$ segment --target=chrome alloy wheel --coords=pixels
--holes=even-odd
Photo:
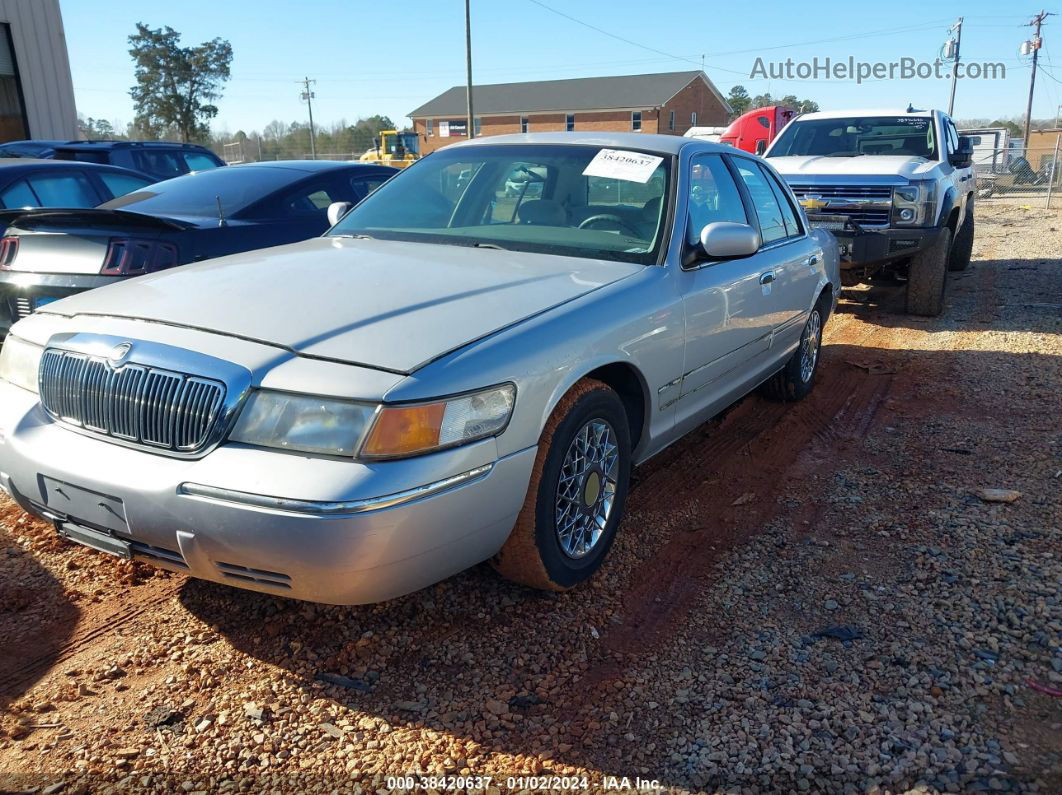
[[[806,324],[802,335],[800,347],[801,356],[800,365],[800,375],[803,383],[809,382],[815,370],[821,339],[821,317],[818,310],[814,308]]]
[[[611,425],[603,419],[592,419],[577,432],[566,453],[560,472],[555,503],[555,529],[562,550],[569,558],[580,559],[589,554],[600,540],[612,512],[619,476],[619,453],[616,434]]]

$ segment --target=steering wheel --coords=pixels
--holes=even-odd
[[[625,229],[634,237],[640,237],[639,233],[630,224],[620,217],[614,214],[597,214],[584,219],[578,226],[579,229],[584,229],[598,222],[608,222],[613,223]]]

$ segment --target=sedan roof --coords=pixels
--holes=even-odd
[[[379,168],[381,164],[355,161],[307,160],[283,160],[281,161],[264,161],[239,164],[229,167],[233,170],[259,168],[296,170],[311,173],[348,168]]]
[[[666,155],[677,155],[685,146],[696,146],[710,151],[735,152],[733,147],[675,135],[639,133],[635,132],[623,133],[544,132],[539,133],[516,134],[482,137],[453,145],[459,147],[498,144],[552,144],[585,145],[614,148],[648,151]]]

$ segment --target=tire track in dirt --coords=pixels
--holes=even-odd
[[[0,696],[18,695],[50,669],[82,652],[94,647],[103,639],[135,624],[139,618],[153,616],[152,609],[165,603],[175,596],[184,583],[184,578],[151,581],[121,595],[129,598],[119,609],[108,612],[98,608],[88,618],[82,617],[79,627],[67,641],[42,652],[40,637],[31,637],[6,647],[5,662],[18,662],[9,666],[0,661]]]
[[[760,533],[765,525],[786,509],[776,499],[796,479],[807,477],[811,461],[841,459],[853,443],[866,436],[893,388],[897,354],[887,350],[892,337],[910,330],[862,322],[863,306],[847,306],[828,330],[818,384],[810,396],[798,404],[776,404],[751,396],[677,445],[638,482],[624,527],[644,525],[673,526],[672,536],[645,565],[622,604],[619,622],[604,632],[602,642],[608,654],[592,664],[569,697],[576,713],[595,703],[595,695],[619,678],[640,653],[662,642],[694,605],[715,565],[733,548]],[[846,360],[856,348],[875,348],[875,363],[885,365],[879,371]],[[793,522],[815,521],[823,506],[807,503],[789,514]],[[896,296],[886,293],[884,303],[893,304]],[[690,515],[688,529],[679,526]]]

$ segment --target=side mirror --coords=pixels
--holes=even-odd
[[[761,248],[761,237],[757,230],[746,224],[730,222],[714,222],[704,227],[700,236],[700,242],[704,255],[711,259],[729,259],[750,256]]]
[[[959,138],[957,151],[949,157],[950,164],[957,168],[967,168],[972,164],[973,156],[973,140],[968,136],[960,136]]]
[[[330,226],[334,226],[346,214],[353,208],[354,204],[351,202],[345,202],[341,201],[331,203],[327,209],[327,218]]]
[[[767,140],[761,139],[757,141],[755,148],[755,155],[762,156],[765,152],[767,148]]]

